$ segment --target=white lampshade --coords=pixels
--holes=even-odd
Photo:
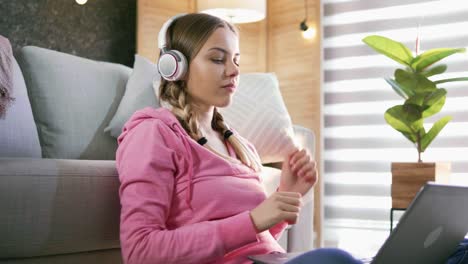
[[[228,21],[232,23],[246,23],[259,21],[265,18],[266,12],[266,0],[202,0],[198,0],[197,5],[198,11],[219,17]]]

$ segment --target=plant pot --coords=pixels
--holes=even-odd
[[[451,164],[447,162],[427,163],[412,163],[392,162],[391,166],[392,178],[391,192],[392,200],[392,208],[407,208],[419,190],[426,182],[431,181],[448,184],[451,168]]]

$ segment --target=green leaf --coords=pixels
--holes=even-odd
[[[436,85],[426,77],[420,73],[410,72],[401,69],[397,69],[394,74],[396,82],[400,84],[406,90],[410,90],[414,93],[418,93],[431,92],[436,89]]]
[[[452,118],[451,116],[446,116],[437,121],[423,138],[422,137],[421,144],[421,150],[423,153],[426,149],[439,133]]]
[[[420,138],[423,138],[426,134],[425,128],[423,127],[418,131]]]
[[[446,89],[442,88],[440,88],[435,91],[431,93],[426,96],[424,101],[424,105],[430,106],[436,103],[446,96],[447,92]]]
[[[399,132],[409,134],[414,134],[418,132],[423,126],[423,121],[421,112],[418,106],[412,105],[398,105],[388,109],[385,113],[384,117],[387,123]]]
[[[389,84],[390,84],[394,91],[398,94],[405,99],[408,99],[409,96],[413,95],[413,93],[411,90],[404,88],[406,87],[401,86],[394,80],[390,78],[385,78],[385,81]]]
[[[411,104],[415,105],[423,107],[422,106],[424,105],[425,99],[429,93],[420,93],[412,96],[407,99],[404,104],[406,105]]]
[[[468,81],[468,77],[461,77],[457,78],[443,79],[442,80],[434,81],[435,84],[445,83],[448,82],[463,81]]]
[[[372,35],[367,37],[363,39],[364,44],[365,43],[376,51],[384,55],[401,64],[405,65],[410,66],[412,61],[413,61],[413,57],[411,52],[405,45],[401,43],[385,37],[376,35]]]
[[[455,53],[458,53],[465,52],[465,48],[438,48],[436,49],[432,49],[425,52],[418,56],[412,61],[410,66],[418,72],[419,72],[438,61]]]
[[[447,65],[443,64],[436,66],[431,68],[426,71],[423,71],[422,74],[427,77],[428,77],[439,74],[444,73],[447,69]]]
[[[401,132],[407,139],[414,143],[418,142],[417,141],[417,138],[415,133],[409,133]]]
[[[407,122],[410,126],[413,132],[418,132],[419,130],[424,128],[423,125],[422,111],[420,107],[418,105],[408,104],[404,104],[403,107],[403,117]]]
[[[424,105],[428,107],[423,111],[423,118],[426,118],[431,116],[437,113],[441,110],[445,103],[447,91],[445,89],[441,88],[435,91],[429,95],[425,98]]]

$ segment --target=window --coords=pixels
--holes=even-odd
[[[366,0],[323,0],[324,96],[324,181],[325,185],[324,196],[324,236],[325,246],[337,246],[359,256],[369,256],[375,253],[389,234],[391,201],[390,194],[391,175],[390,168],[391,161],[417,162],[417,151],[410,142],[386,123],[383,116],[386,109],[402,101],[382,78],[393,76],[393,71],[399,65],[383,55],[378,54],[362,42],[363,37],[374,34],[382,35],[403,43],[414,50],[416,36],[419,31],[421,52],[428,49],[442,47],[468,47],[468,2],[463,1],[393,0],[380,1]],[[448,92],[446,103],[440,113],[425,122],[430,123],[446,115],[453,115],[452,120],[423,154],[423,161],[451,161],[453,182],[468,184],[468,82],[456,82],[444,85]],[[449,66],[444,78],[468,76],[468,54],[454,54],[443,61]]]

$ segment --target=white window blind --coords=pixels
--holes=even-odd
[[[325,186],[324,209],[325,213],[324,232],[325,246],[337,246],[354,254],[367,256],[375,253],[389,234],[391,201],[390,194],[391,175],[390,168],[391,161],[417,162],[417,149],[402,135],[387,124],[383,117],[386,109],[397,104],[402,104],[402,100],[382,78],[393,76],[393,72],[399,65],[383,55],[378,54],[362,42],[363,37],[374,34],[385,36],[403,43],[414,51],[418,25],[422,52],[427,49],[443,47],[468,47],[468,0],[441,0],[437,1],[419,0],[323,0],[324,96],[324,177]],[[452,115],[453,119],[422,155],[423,161],[451,161],[453,182],[468,185],[468,82],[455,82],[442,85],[448,92],[446,103],[441,112],[426,121],[430,127],[434,121],[446,115]],[[442,78],[468,76],[468,54],[454,54],[442,62],[448,65],[448,70]]]

